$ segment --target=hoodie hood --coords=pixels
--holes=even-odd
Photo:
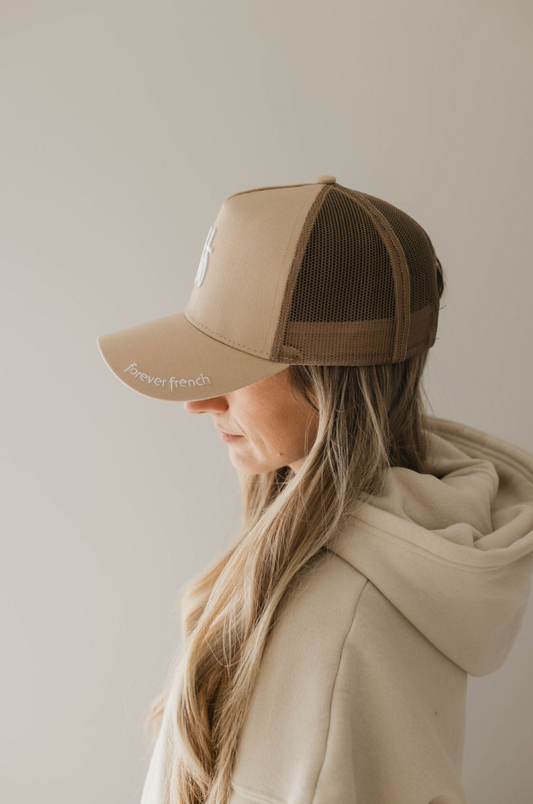
[[[366,576],[433,645],[470,675],[481,676],[493,672],[503,664],[513,645],[527,606],[533,570],[533,455],[515,445],[464,424],[428,415],[428,474],[401,467],[387,469],[384,492],[348,515],[348,526],[342,528],[328,547]]]

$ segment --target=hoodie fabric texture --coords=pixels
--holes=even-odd
[[[259,673],[238,745],[230,804],[467,804],[461,781],[464,743],[467,676],[484,676],[500,668],[513,647],[526,609],[533,570],[533,455],[515,445],[464,424],[429,415],[434,432],[429,431],[429,472],[421,473],[398,467],[388,469],[384,493],[349,517],[316,564],[289,589],[266,644]],[[146,778],[141,804],[168,804],[167,772],[170,762],[166,738],[173,703],[169,698]]]

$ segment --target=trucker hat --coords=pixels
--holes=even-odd
[[[184,310],[97,337],[98,350],[111,370],[128,387],[148,397],[173,401],[207,399],[243,388],[282,371],[291,364],[342,365],[372,365],[401,362],[430,348],[435,343],[439,310],[438,273],[443,271],[428,234],[411,216],[384,200],[338,184],[334,176],[322,175],[316,182],[257,188],[236,193],[226,198],[206,238],[189,300]]]

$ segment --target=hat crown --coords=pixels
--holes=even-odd
[[[433,345],[436,335],[439,305],[436,278],[436,254],[427,233],[411,216],[380,198],[339,185],[334,176],[324,175],[314,183],[258,188],[227,197],[208,235],[209,246],[207,270],[200,286],[196,283],[184,313],[191,323],[207,334],[241,350],[273,361],[324,364],[374,364],[401,361]]]

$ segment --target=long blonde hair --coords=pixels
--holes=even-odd
[[[168,781],[169,804],[226,804],[231,790],[231,777],[239,738],[269,632],[275,623],[277,610],[290,584],[302,570],[316,564],[349,509],[352,513],[360,502],[383,490],[384,469],[398,465],[424,473],[427,450],[426,431],[432,429],[424,409],[422,377],[429,351],[401,362],[374,366],[290,365],[288,371],[294,390],[318,415],[318,430],[313,444],[307,444],[307,456],[297,474],[288,466],[256,475],[238,473],[242,498],[242,523],[238,534],[226,553],[187,585],[180,601],[183,643],[170,668],[165,689],[152,704],[145,726],[152,725],[151,748],[155,743],[167,701],[172,710],[169,714],[171,726],[166,747],[171,758]],[[442,267],[438,261],[439,297],[445,288]]]

